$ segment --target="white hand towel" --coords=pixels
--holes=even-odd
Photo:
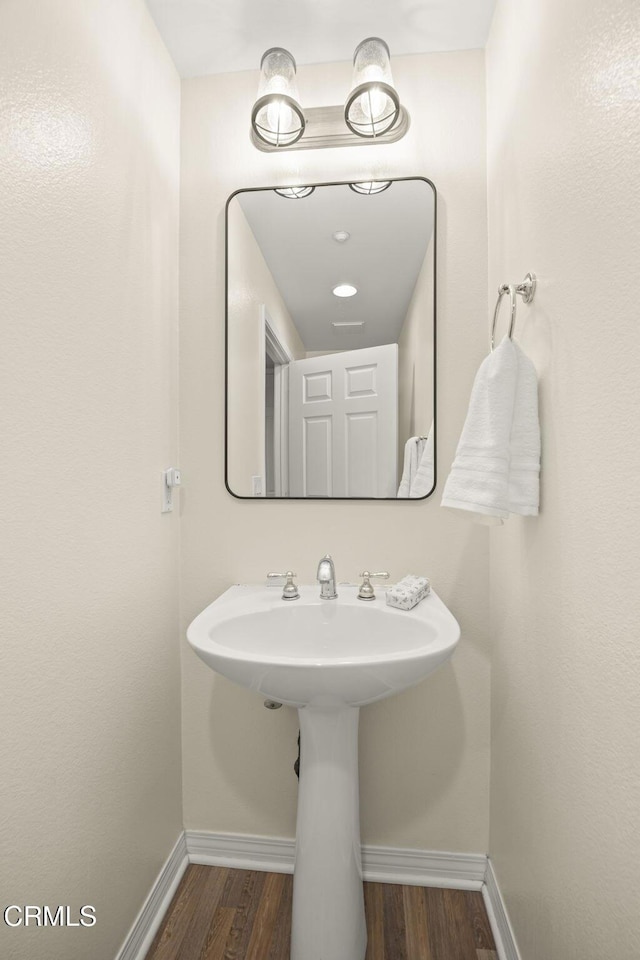
[[[434,472],[434,450],[433,423],[432,423],[419,460],[418,466],[411,484],[409,496],[412,498],[419,498],[428,495],[433,490]]]
[[[484,518],[494,518],[494,522],[500,522],[512,512],[524,515],[538,514],[540,439],[537,397],[537,380],[534,366],[515,342],[505,337],[498,347],[483,361],[475,378],[467,416],[450,474],[444,489],[442,505],[474,512]]]
[[[403,473],[397,494],[397,498],[409,498],[411,495],[411,486],[415,478],[417,472],[425,442],[422,438],[416,437],[412,437],[405,443],[404,456]]]

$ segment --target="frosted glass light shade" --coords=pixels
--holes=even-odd
[[[316,188],[313,186],[297,186],[293,187],[274,188],[274,192],[283,197],[290,199],[301,199],[306,197],[313,193]]]
[[[359,44],[354,54],[354,64],[352,88],[345,106],[345,121],[350,130],[362,137],[375,138],[391,129],[397,120],[400,112],[399,98],[394,86],[391,72],[389,48],[385,42],[378,38],[368,38]]]
[[[253,107],[251,121],[256,137],[273,146],[288,146],[296,142],[303,134],[305,127],[304,115],[299,104],[296,80],[296,65],[293,56],[285,49],[276,47],[266,51],[261,60],[261,75],[257,99]]]
[[[354,192],[365,195],[374,195],[382,192],[389,188],[392,182],[390,181],[370,181],[349,183],[349,186]]]

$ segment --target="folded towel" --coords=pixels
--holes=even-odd
[[[405,443],[404,456],[403,473],[397,494],[397,498],[409,498],[411,495],[411,485],[415,478],[420,463],[420,459],[425,445],[425,439],[418,437],[412,437]]]
[[[422,452],[419,458],[418,466],[411,484],[409,496],[412,498],[419,498],[427,495],[432,492],[434,484],[434,450],[433,423],[432,423],[426,440],[423,444]]]
[[[444,488],[442,506],[472,511],[484,518],[494,518],[494,522],[500,522],[511,514],[538,515],[539,497],[540,443],[536,373],[533,364],[514,341],[506,336],[502,342],[481,364],[474,382],[468,412],[451,471]]]
[[[386,601],[387,605],[407,610],[412,608],[429,594],[430,590],[430,583],[428,579],[424,577],[418,577],[414,575],[408,575],[400,581],[386,590]]]

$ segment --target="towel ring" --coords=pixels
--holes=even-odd
[[[523,282],[517,285],[509,284],[503,284],[498,287],[498,297],[494,312],[490,342],[491,351],[494,351],[495,341],[495,334],[497,319],[499,314],[501,301],[503,296],[508,293],[510,300],[510,321],[508,333],[509,340],[512,338],[515,325],[516,313],[516,295],[520,295],[525,303],[531,303],[534,297],[537,281],[536,275],[531,272],[527,273]]]

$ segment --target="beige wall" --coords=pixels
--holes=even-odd
[[[355,579],[363,567],[387,569],[397,578],[410,571],[426,573],[461,622],[463,639],[453,661],[416,689],[363,710],[361,726],[362,835],[365,842],[444,850],[485,851],[487,846],[489,741],[488,588],[488,541],[486,529],[475,528],[440,508],[438,495],[426,502],[291,503],[238,501],[226,494],[223,481],[224,375],[224,203],[237,187],[413,175],[431,177],[439,190],[440,233],[439,290],[440,453],[443,472],[452,460],[474,373],[486,349],[486,220],[484,56],[480,51],[394,58],[394,78],[413,119],[407,138],[393,145],[270,155],[257,151],[249,142],[249,118],[258,83],[257,71],[184,81],[181,216],[181,459],[185,480],[182,522],[183,631],[191,618],[234,581],[261,581],[268,570],[294,568],[302,582],[313,582],[319,557],[330,550],[340,579]],[[291,709],[265,712],[260,698],[214,674],[183,644],[184,697],[183,720],[185,822],[191,829],[293,836],[297,789],[292,767],[296,754],[297,716]],[[307,106],[341,102],[350,83],[351,65],[347,63],[299,68],[300,95]]]
[[[433,265],[434,243],[432,236],[424,260],[398,340],[398,458],[401,473],[406,441],[413,436],[428,435],[433,416],[433,384],[431,374],[433,370]]]
[[[229,430],[228,439],[229,461],[228,480],[230,488],[239,496],[252,496],[252,475],[264,475],[265,441],[265,360],[262,306],[266,307],[273,329],[293,359],[302,359],[305,355],[303,344],[238,200],[234,199],[229,206],[228,287],[229,361]]]
[[[637,86],[638,12],[636,0],[589,4],[573,0],[500,0],[488,49],[489,264],[490,304],[499,281],[517,281],[530,269],[541,278],[534,305],[518,310],[518,337],[539,370],[543,445],[541,518],[511,521],[491,533],[492,628],[493,640],[491,854],[524,960],[635,960],[640,954],[640,913],[638,897],[640,770],[639,540],[640,530],[638,415],[640,399],[637,287],[638,276],[640,112]]]
[[[176,360],[179,80],[141,0],[5,0],[0,6],[0,294],[2,313],[0,551],[2,555],[1,661],[0,898],[2,905],[95,905],[98,923],[93,928],[10,929],[0,920],[0,956],[23,960],[112,960],[181,829],[177,588],[178,515],[160,516],[160,470],[177,459]]]

